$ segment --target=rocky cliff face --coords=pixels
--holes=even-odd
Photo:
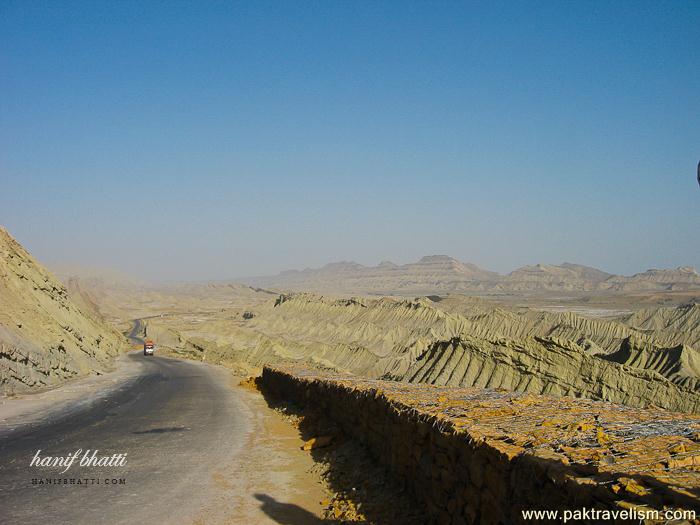
[[[104,322],[96,311],[91,311],[89,303],[80,297],[75,303],[71,298],[66,287],[34,259],[4,228],[0,227],[0,393],[6,394],[55,385],[70,378],[95,372],[103,372],[110,368],[113,358],[127,345],[123,336]]]

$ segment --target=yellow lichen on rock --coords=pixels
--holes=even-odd
[[[350,375],[278,366],[264,368],[262,381],[270,391],[278,390],[292,396],[292,401],[316,408],[335,423],[348,438],[359,440],[414,492],[438,522],[503,522],[515,522],[522,508],[570,508],[588,504],[607,509],[619,508],[620,501],[657,510],[669,506],[700,510],[700,444],[690,438],[700,430],[700,417],[657,409],[642,409],[591,400],[505,392],[474,388],[439,388],[429,385],[373,380]],[[519,397],[527,397],[527,402],[519,403]]]
[[[320,436],[314,437],[310,439],[305,442],[301,449],[307,451],[326,447],[331,445],[333,441],[333,436],[323,435],[325,436]]]

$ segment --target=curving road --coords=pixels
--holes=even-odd
[[[0,524],[63,523],[193,523],[198,511],[216,491],[216,484],[212,479],[218,468],[231,464],[244,439],[249,425],[245,410],[230,387],[230,375],[218,368],[203,364],[160,357],[146,357],[135,351],[124,358],[139,372],[104,396],[75,403],[36,422],[0,432]],[[62,475],[61,468],[30,467],[30,463],[37,451],[42,450],[40,456],[65,456],[78,450],[98,450],[98,457],[127,453],[127,464],[122,467],[81,467],[75,464]],[[60,484],[33,484],[33,479],[60,479]],[[98,479],[99,483],[70,484],[72,480]],[[140,326],[137,322],[131,335],[136,340]],[[124,484],[106,484],[105,480],[123,480]]]

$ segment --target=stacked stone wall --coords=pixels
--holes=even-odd
[[[599,511],[582,522],[602,522],[602,518],[618,516],[610,522],[625,522],[624,517],[640,518],[642,511],[675,509],[700,510],[700,417],[657,410],[635,409],[612,404],[571,398],[558,398],[497,391],[368,380],[339,374],[312,372],[293,368],[265,367],[260,382],[266,392],[332,419],[345,435],[360,442],[425,509],[435,524],[477,523],[486,524],[534,523],[523,518],[524,510]]]

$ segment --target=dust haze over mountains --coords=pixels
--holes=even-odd
[[[51,386],[80,375],[107,371],[126,342],[114,327],[126,334],[135,319],[142,319],[145,331],[167,354],[220,363],[248,373],[266,364],[291,362],[370,377],[453,386],[472,386],[599,399],[643,407],[652,404],[679,411],[700,412],[700,308],[700,277],[693,269],[651,270],[628,277],[612,275],[593,268],[567,263],[557,266],[538,265],[521,268],[505,276],[444,256],[428,256],[413,264],[400,266],[385,262],[373,268],[345,262],[260,280],[260,287],[231,282],[148,284],[130,281],[119,274],[102,275],[83,268],[84,275],[62,274],[60,282],[4,230],[0,230],[0,384],[5,393]],[[304,289],[304,293],[275,291],[269,288]],[[327,288],[335,297],[318,295]],[[372,298],[376,294],[405,296]]]
[[[386,260],[375,267],[367,267],[354,262],[331,263],[319,269],[291,270],[272,276],[241,279],[244,283],[269,288],[331,292],[386,294],[426,294],[444,292],[501,292],[554,291],[671,291],[690,290],[700,288],[700,276],[694,268],[685,266],[672,269],[652,269],[629,276],[614,275],[595,268],[569,263],[558,265],[539,264],[520,268],[506,275],[483,269],[469,263],[464,263],[445,255],[425,256],[418,261],[400,266]]]
[[[371,266],[386,258],[403,264],[431,254],[446,254],[502,274],[529,263],[572,261],[626,276],[649,268],[700,267],[697,230],[700,218],[696,172],[700,131],[697,70],[698,10],[692,2],[670,10],[659,4],[643,10],[607,6],[593,15],[585,6],[557,8],[552,20],[522,5],[452,4],[439,11],[426,4],[389,3],[366,10],[336,3],[300,10],[288,5],[281,16],[260,15],[240,3],[171,7],[171,16],[163,17],[157,5],[114,4],[71,10],[19,4],[9,5],[0,18],[0,33],[8,51],[0,84],[3,94],[3,173],[0,200],[4,225],[45,264],[78,264],[113,267],[145,280],[211,280],[275,274],[289,268],[319,267],[331,261],[356,260]]]

